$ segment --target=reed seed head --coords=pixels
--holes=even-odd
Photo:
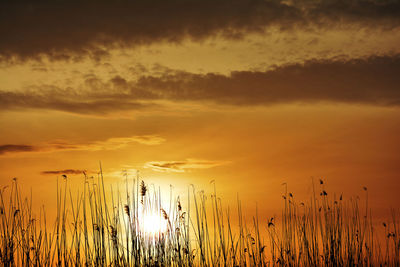
[[[141,183],[141,188],[140,193],[141,191],[141,196],[144,197],[145,196],[147,191],[147,187],[144,182],[143,179]]]
[[[125,205],[124,208],[125,213],[129,216],[130,216],[130,210],[129,205]]]

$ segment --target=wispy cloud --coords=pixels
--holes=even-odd
[[[227,161],[215,161],[196,159],[186,159],[188,160],[180,161],[157,161],[147,162],[144,166],[144,168],[149,168],[155,171],[162,172],[184,172],[191,169],[203,169],[212,168],[218,166],[224,165],[230,163]]]
[[[35,146],[29,145],[21,145],[9,144],[0,146],[0,155],[7,153],[30,152],[42,152],[65,151],[72,151],[76,150],[87,151],[113,150],[120,149],[134,143],[145,145],[159,145],[166,141],[165,139],[159,136],[155,135],[139,135],[135,136],[119,138],[111,138],[104,141],[96,141],[84,143],[77,143],[71,142],[64,140],[58,140],[36,145]]]
[[[25,152],[33,152],[39,150],[35,147],[30,145],[22,145],[10,144],[6,144],[4,145],[0,145],[0,155],[2,155],[6,153],[10,153]]]
[[[104,142],[95,142],[93,145],[96,147],[108,147],[108,148],[128,145],[130,143],[134,142],[145,145],[159,145],[164,142],[165,142],[165,139],[159,136],[153,135],[139,135],[141,136],[136,136],[120,138],[113,138],[109,139]]]
[[[50,145],[60,146],[61,149],[63,147],[67,150],[89,150],[93,151],[104,150],[113,150],[121,148],[133,143],[137,143],[145,145],[159,145],[166,141],[165,139],[159,136],[155,135],[139,135],[137,136],[126,137],[116,138],[111,138],[104,141],[98,141],[79,144],[67,143],[68,142],[62,143],[62,141],[53,143]]]
[[[82,174],[87,171],[86,170],[70,169],[67,169],[63,170],[52,170],[42,171],[41,174],[44,175],[57,175],[64,174],[75,175]]]
[[[44,87],[36,90],[33,88],[27,92],[22,92],[0,91],[0,110],[12,110],[31,109],[54,110],[81,114],[94,115],[92,114],[101,115],[108,114],[112,112],[131,110],[142,110],[148,108],[153,108],[158,105],[152,103],[138,102],[130,96],[122,95],[114,92],[114,94],[109,96],[104,95],[99,98],[95,95],[86,95],[84,92],[78,93],[70,88],[67,91],[53,86]]]

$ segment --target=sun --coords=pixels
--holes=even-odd
[[[141,229],[145,234],[153,236],[163,233],[167,232],[167,220],[163,217],[161,213],[151,212],[147,212],[142,214],[141,223]]]

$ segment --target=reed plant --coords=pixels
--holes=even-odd
[[[372,213],[368,205],[368,189],[364,188],[365,195],[362,201],[357,198],[344,200],[342,196],[332,196],[325,190],[324,182],[320,180],[308,202],[298,202],[285,184],[282,215],[260,221],[257,210],[253,217],[244,216],[239,198],[233,212],[228,206],[224,206],[215,186],[211,194],[196,190],[194,186],[190,186],[184,204],[179,196],[163,201],[160,190],[149,186],[139,177],[129,178],[125,172],[125,187],[122,192],[120,188],[106,187],[101,169],[97,176],[90,176],[84,173],[81,193],[72,193],[68,177],[63,175],[57,179],[56,218],[52,223],[47,222],[44,207],[34,211],[32,207],[32,196],[23,197],[16,177],[9,186],[4,186],[0,191],[0,262],[2,266],[232,266],[400,266],[400,246],[398,212],[392,210],[390,220],[378,224],[374,223]],[[149,228],[149,224],[155,224],[155,229]]]

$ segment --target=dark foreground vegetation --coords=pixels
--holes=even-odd
[[[400,227],[394,210],[389,221],[374,224],[368,205],[368,192],[365,187],[365,200],[351,199],[343,200],[342,196],[331,196],[325,191],[323,181],[319,181],[314,194],[307,203],[298,203],[289,191],[283,195],[284,207],[280,216],[259,222],[257,214],[251,218],[244,218],[239,200],[234,214],[224,207],[214,191],[210,196],[191,187],[183,204],[178,196],[165,203],[161,200],[160,191],[148,186],[138,178],[130,180],[126,177],[126,187],[123,194],[118,190],[107,194],[101,171],[95,178],[85,175],[81,193],[77,194],[71,192],[66,175],[59,178],[57,189],[57,215],[55,221],[47,222],[45,209],[32,210],[32,199],[22,196],[16,178],[11,185],[3,187],[0,192],[0,265],[5,266],[400,266]],[[154,214],[152,221],[161,220],[155,225],[166,225],[161,231],[145,231],[144,214]]]

